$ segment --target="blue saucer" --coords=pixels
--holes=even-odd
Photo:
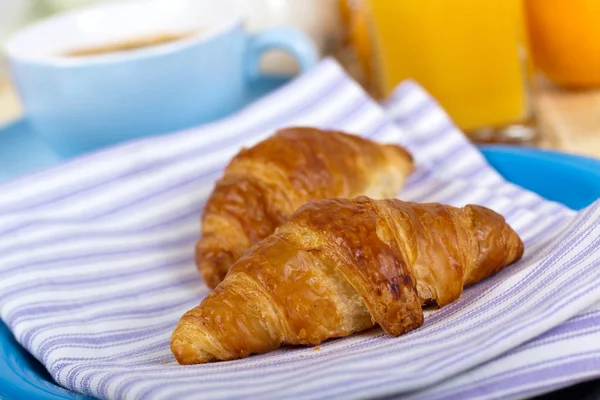
[[[21,175],[52,166],[64,160],[57,155],[49,146],[44,143],[33,130],[28,121],[24,119],[0,126],[0,183]],[[248,84],[244,99],[240,103],[240,109],[289,81],[291,77],[271,75],[262,78]]]

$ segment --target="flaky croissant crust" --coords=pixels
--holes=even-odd
[[[390,198],[396,196],[413,167],[411,156],[400,146],[379,144],[356,136],[339,132],[297,127],[284,129],[253,147],[242,151],[231,161],[207,202],[202,219],[202,235],[196,247],[196,260],[198,268],[208,286],[213,288],[223,279],[229,268],[249,247],[273,233],[300,206],[312,200],[336,197],[355,197],[359,195],[367,195],[374,198]]]
[[[346,336],[379,324],[387,334],[397,336],[423,324],[422,305],[433,303],[442,306],[458,299],[464,287],[486,278],[523,256],[523,242],[500,215],[484,207],[470,205],[462,208],[433,204],[408,203],[397,200],[377,200],[361,197],[353,200],[331,199],[312,202],[302,207],[273,234],[253,247],[234,265],[224,281],[196,307],[182,317],[172,336],[171,349],[182,365],[232,359],[273,350],[284,344],[316,345],[329,338]]]

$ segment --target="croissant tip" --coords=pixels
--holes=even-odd
[[[391,156],[395,158],[398,157],[403,160],[405,165],[404,168],[406,168],[406,175],[414,170],[415,166],[414,158],[410,152],[402,146],[395,144],[383,144],[384,148],[386,152],[394,154]]]
[[[181,365],[187,365],[200,364],[215,361],[216,357],[212,354],[200,348],[189,336],[186,332],[185,326],[179,324],[173,333],[170,345],[171,350],[177,361]]]

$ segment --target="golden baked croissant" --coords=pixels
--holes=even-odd
[[[224,281],[196,307],[182,317],[171,337],[171,350],[180,364],[191,364],[245,357],[253,353],[265,353],[284,345],[316,345],[330,338],[345,336],[379,325],[390,335],[396,336],[420,326],[423,322],[422,306],[431,303],[443,306],[457,299],[466,285],[474,284],[521,258],[524,249],[522,241],[500,215],[484,207],[471,205],[459,208],[432,203],[426,204],[409,203],[398,200],[371,200],[365,196],[353,200],[331,199],[316,201],[303,206],[273,234],[256,245],[234,264]]]
[[[202,220],[202,236],[196,246],[196,263],[207,285],[213,289],[222,281],[230,267],[248,248],[271,234],[300,206],[312,200],[336,197],[353,197],[365,195],[375,198],[393,198],[399,192],[407,175],[413,170],[412,157],[402,147],[395,145],[382,145],[356,136],[334,131],[323,131],[312,128],[287,128],[249,149],[242,150],[230,163],[225,170],[224,175],[218,182],[205,207]]]

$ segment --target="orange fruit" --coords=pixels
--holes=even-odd
[[[600,0],[525,0],[525,7],[527,18],[531,52],[535,66],[557,85],[568,88],[588,88],[600,86]]]

